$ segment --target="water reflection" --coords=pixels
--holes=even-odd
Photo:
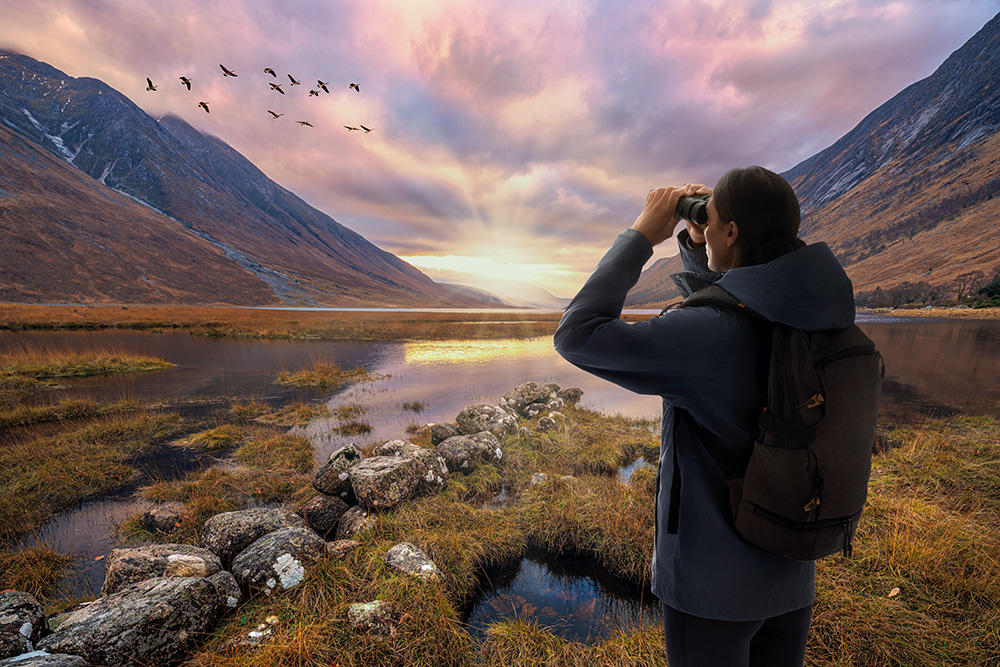
[[[554,346],[550,337],[522,340],[450,341],[434,341],[406,343],[404,358],[405,363],[409,365],[462,364],[480,364],[513,358],[525,362],[541,359],[552,354]]]
[[[618,479],[624,484],[629,484],[634,473],[641,468],[651,468],[655,469],[656,465],[645,460],[645,458],[640,456],[631,463],[618,469]]]

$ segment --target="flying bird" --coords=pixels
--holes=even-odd
[[[201,103],[200,101],[198,106],[203,108],[207,112],[205,113],[210,113],[209,107],[207,102],[202,101]]]
[[[184,76],[179,77],[179,78],[183,85],[184,85],[189,89],[187,90],[191,90],[191,83],[190,79]]]
[[[310,96],[318,96],[319,94],[319,92],[315,90],[310,90],[309,93]]]
[[[360,125],[360,128],[364,130],[366,133],[370,133],[374,129],[376,128],[367,128],[366,126],[362,125]]]
[[[275,72],[272,68],[268,67],[266,67],[265,69],[264,67],[264,72],[272,75],[272,77],[276,77],[276,73]]]
[[[312,124],[307,121],[295,121],[301,125],[305,126],[314,127]]]
[[[318,86],[327,93],[329,93],[329,91],[327,87],[327,83],[320,80],[318,80]]]
[[[270,85],[273,90],[277,90],[280,94],[285,94],[283,90],[281,88],[281,84],[270,83],[269,85]]]
[[[361,128],[350,126],[345,126],[347,125],[343,126],[350,132],[351,131],[357,131]]]
[[[235,77],[238,75],[224,66],[225,65],[220,64],[220,68],[224,71],[224,76],[231,76]]]
[[[282,113],[277,113],[273,111],[269,110],[267,111],[272,115],[275,120],[285,114]]]
[[[147,77],[147,86],[146,90],[149,91],[156,91],[157,87],[153,85],[151,79]]]
[[[349,88],[352,88],[359,92],[360,92],[360,89],[358,84],[356,83],[350,83]]]
[[[291,85],[300,85],[300,81],[295,80],[293,76],[290,74],[288,74],[288,78],[290,79],[291,83]]]

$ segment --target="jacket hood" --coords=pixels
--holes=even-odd
[[[852,283],[827,244],[820,241],[788,253],[768,263],[733,269],[722,275],[716,283],[766,319],[809,331],[844,328],[854,324],[855,306]]]

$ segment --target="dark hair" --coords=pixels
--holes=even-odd
[[[791,186],[778,174],[759,166],[732,169],[722,176],[713,190],[714,205],[723,224],[735,220],[739,229],[738,241],[741,255],[741,265],[746,266],[766,263],[794,250],[805,246],[804,242],[797,238],[801,214],[798,200]]]

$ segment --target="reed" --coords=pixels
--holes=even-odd
[[[338,387],[353,381],[366,381],[372,379],[365,369],[361,368],[349,369],[343,369],[334,363],[327,361],[319,361],[311,368],[298,371],[291,373],[284,371],[278,374],[277,383],[305,387],[315,387],[323,389]]]

